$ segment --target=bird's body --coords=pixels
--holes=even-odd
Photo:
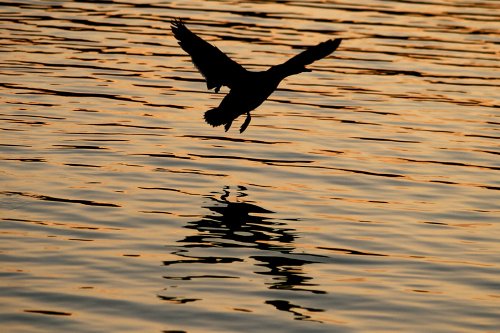
[[[250,121],[250,112],[262,104],[277,88],[281,80],[275,76],[271,75],[268,71],[262,72],[247,71],[244,79],[233,85],[229,93],[223,99],[218,107],[210,110],[205,113],[205,119],[210,125],[214,126],[225,125],[226,132],[230,127],[233,120],[244,114],[248,115],[239,132],[244,132]]]
[[[230,91],[221,102],[219,106],[205,112],[205,121],[212,126],[224,125],[226,132],[230,127],[234,119],[246,113],[246,118],[240,129],[241,133],[247,128],[251,120],[250,112],[259,106],[275,91],[282,80],[288,76],[309,71],[305,66],[328,55],[334,51],[340,43],[342,39],[329,40],[309,48],[282,64],[270,67],[268,70],[259,72],[249,71],[231,59],[217,48],[202,39],[190,31],[182,22],[177,20],[172,22],[172,30],[180,45],[191,57],[194,64],[206,79],[208,89],[214,89],[217,93],[222,85],[228,86]]]

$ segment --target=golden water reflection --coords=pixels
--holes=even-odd
[[[498,4],[494,1],[439,2],[435,1],[312,1],[260,2],[235,1],[125,2],[4,2],[0,7],[2,47],[0,51],[0,119],[1,208],[0,285],[2,326],[13,332],[92,331],[263,331],[288,332],[419,331],[424,317],[431,332],[499,331],[499,239],[498,85]],[[253,115],[252,125],[242,136],[205,125],[201,114],[219,104],[227,89],[215,94],[206,90],[204,80],[170,34],[170,20],[183,18],[195,32],[251,70],[261,70],[284,61],[310,45],[332,38],[345,39],[334,55],[312,65],[312,72],[288,78]]]

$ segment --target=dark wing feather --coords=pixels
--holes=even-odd
[[[223,84],[231,88],[233,85],[246,71],[243,67],[231,59],[216,47],[207,42],[192,32],[179,20],[174,20],[171,24],[171,28],[174,35],[182,49],[190,55],[194,64],[205,78],[208,89],[216,88],[216,93]]]
[[[342,39],[337,39],[333,40],[329,40],[318,44],[309,48],[298,54],[279,66],[281,70],[285,72],[290,74],[294,74],[310,70],[306,69],[305,66],[310,64],[327,56],[336,50],[341,43]]]

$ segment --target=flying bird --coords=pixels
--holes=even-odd
[[[259,106],[276,90],[280,82],[288,76],[311,71],[306,66],[329,55],[337,49],[342,39],[330,39],[310,47],[281,64],[273,66],[265,71],[249,71],[226,55],[216,47],[207,42],[188,29],[182,21],[177,19],[171,22],[171,29],[181,48],[189,54],[193,63],[204,77],[209,90],[215,89],[216,94],[223,85],[231,89],[223,99],[218,107],[206,111],[204,115],[205,121],[214,127],[224,125],[225,131],[229,130],[233,121],[241,115],[246,114],[246,118],[240,129],[240,133],[243,133],[250,123],[251,119],[250,112]]]

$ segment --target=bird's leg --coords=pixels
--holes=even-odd
[[[243,133],[246,129],[250,123],[251,119],[251,117],[250,112],[247,112],[246,118],[244,122],[240,128],[240,133]]]
[[[228,131],[232,124],[232,120],[230,120],[230,121],[226,123],[224,127],[226,132]]]

